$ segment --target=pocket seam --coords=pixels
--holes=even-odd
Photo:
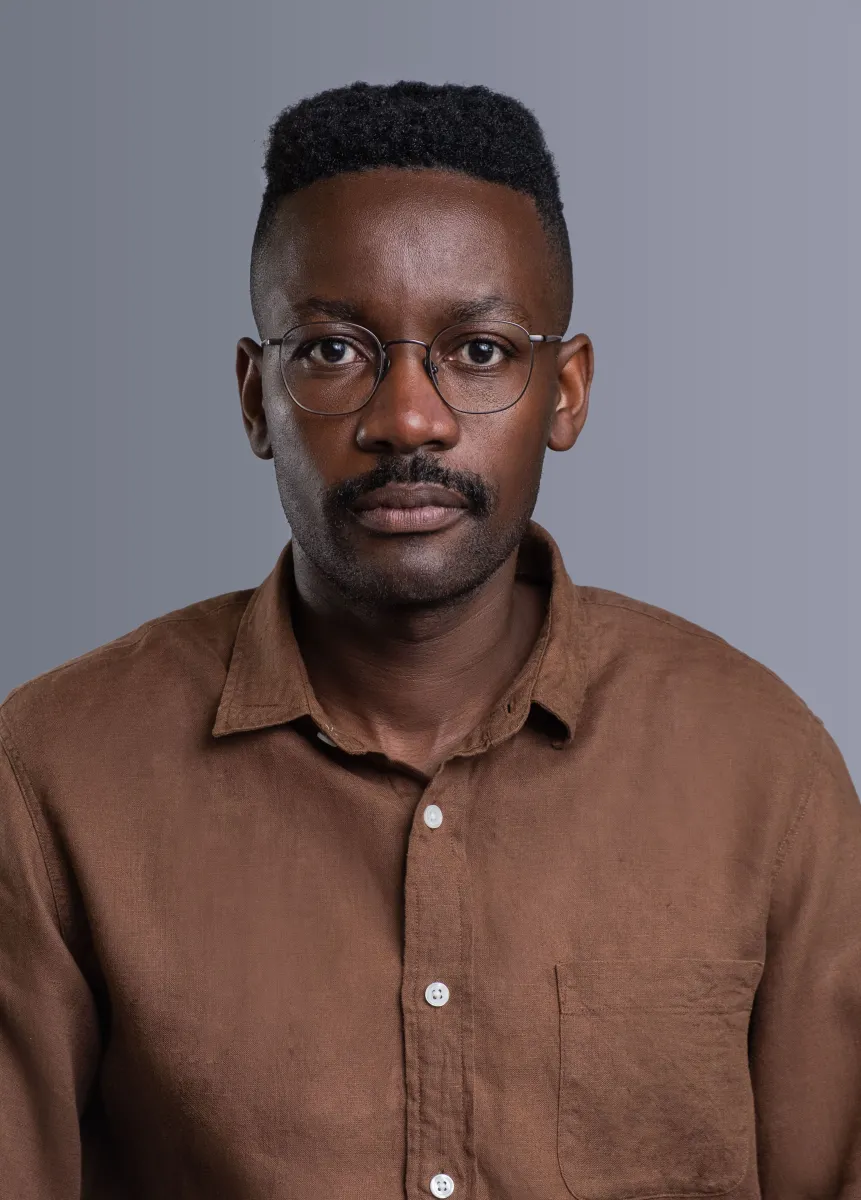
[[[590,1200],[570,1184],[563,1166],[562,1151],[563,1089],[565,1080],[565,1056],[564,1019],[573,1016],[604,1016],[615,1013],[622,1015],[629,1011],[652,1012],[726,1014],[750,1011],[764,964],[761,960],[736,958],[715,959],[687,958],[634,959],[629,958],[570,960],[556,963],[559,1012],[559,1066],[557,1102],[556,1156],[561,1179],[574,1200]],[[745,967],[751,969],[745,999],[740,996],[738,1003],[731,1007],[716,1007],[705,1004],[661,1004],[653,1002],[638,1003],[636,996],[619,1004],[577,1004],[570,999],[574,984],[574,968],[578,962],[591,964],[606,963],[618,968],[621,963],[633,968],[668,964],[698,966],[702,964]],[[753,1157],[754,1133],[749,1132],[739,1173],[726,1188],[720,1191],[685,1191],[650,1193],[617,1192],[611,1200],[719,1200],[737,1191],[749,1174]],[[753,967],[759,968],[759,976],[753,981]]]

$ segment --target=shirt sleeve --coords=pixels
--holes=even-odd
[[[0,740],[0,1174],[2,1195],[24,1200],[78,1200],[81,1194],[81,1157],[80,1116],[96,1061],[97,1024],[92,994],[64,940],[58,906],[46,859],[45,834],[40,834],[35,801],[13,747]]]
[[[757,1120],[758,1163],[762,1200],[858,1200],[861,1196],[861,804],[840,752],[817,718],[810,784],[781,843],[773,877],[764,970],[755,999],[750,1032],[750,1056]]]

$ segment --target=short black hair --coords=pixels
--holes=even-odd
[[[256,287],[257,266],[280,200],[319,180],[345,173],[382,167],[431,168],[461,172],[483,180],[502,184],[532,197],[560,268],[559,287],[566,313],[570,312],[572,291],[571,255],[556,166],[536,117],[522,102],[481,85],[433,85],[425,82],[402,81],[389,85],[373,85],[361,82],[320,92],[282,111],[270,127],[264,163],[266,182],[253,241],[251,260],[251,300],[259,328],[259,300]]]

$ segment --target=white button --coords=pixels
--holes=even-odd
[[[442,810],[436,804],[429,804],[425,809],[423,815],[424,820],[427,826],[432,829],[436,829],[442,824],[443,818]]]
[[[435,1197],[447,1197],[451,1196],[454,1190],[454,1183],[451,1177],[443,1172],[434,1176],[430,1182],[430,1190]]]
[[[325,743],[329,745],[334,747],[336,744],[321,731],[318,730],[317,737]]]
[[[428,985],[425,991],[425,997],[428,1003],[435,1007],[440,1007],[446,1004],[450,995],[449,990],[445,984],[441,982],[435,982]]]

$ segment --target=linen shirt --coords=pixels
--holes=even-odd
[[[13,690],[0,710],[0,1195],[5,1200],[390,1200],[450,1195],[458,1200],[631,1200],[649,1197],[814,1200],[861,1197],[861,807],[842,756],[818,717],[772,672],[706,629],[637,599],[571,581],[551,535],[532,522],[519,550],[518,571],[548,594],[545,621],[528,661],[496,705],[430,777],[392,761],[331,725],[313,692],[290,624],[292,542],[261,585],[183,607]]]

